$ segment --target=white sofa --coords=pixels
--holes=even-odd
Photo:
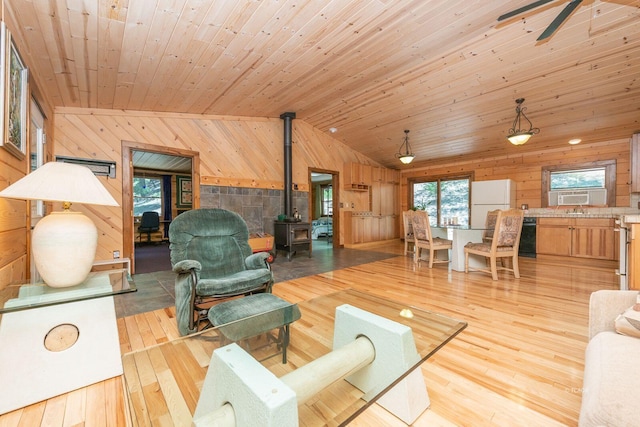
[[[599,290],[591,294],[589,317],[589,342],[586,349],[581,411],[579,419],[579,427],[606,426],[618,427],[631,426],[640,426],[640,410],[638,405],[640,401],[636,392],[640,390],[640,339],[615,333],[614,321],[617,316],[636,303],[638,291]]]

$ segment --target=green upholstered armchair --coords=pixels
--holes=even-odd
[[[169,232],[172,269],[177,275],[175,283],[176,315],[180,335],[186,335],[199,331],[201,322],[207,322],[207,307],[213,300],[261,292],[270,292],[273,284],[273,275],[266,260],[270,254],[263,252],[253,254],[248,242],[249,235],[246,223],[237,213],[221,209],[196,209],[181,214],[172,221]]]

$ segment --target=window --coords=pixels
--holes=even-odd
[[[549,206],[549,191],[583,188],[605,188],[607,191],[607,205],[611,207],[615,206],[616,194],[616,160],[605,160],[569,165],[564,165],[546,166],[542,168],[542,181],[541,185],[542,191],[541,206],[545,207]]]
[[[572,189],[581,188],[605,188],[605,181],[606,173],[605,168],[598,168],[594,169],[584,169],[565,171],[550,172],[550,189],[553,190]]]
[[[429,216],[431,226],[444,226],[454,224],[464,226],[469,225],[469,197],[470,177],[456,177],[454,178],[443,178],[420,182],[413,182],[413,201],[412,206],[421,209],[425,209]]]
[[[134,177],[133,182],[133,194],[134,216],[141,216],[143,212],[150,211],[154,211],[161,215],[162,201],[162,182],[161,178],[151,177]]]
[[[333,212],[333,202],[332,185],[321,185],[322,197],[322,216],[332,216]]]

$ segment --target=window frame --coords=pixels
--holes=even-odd
[[[445,225],[441,223],[442,216],[441,203],[441,181],[447,181],[462,180],[467,179],[469,187],[468,202],[468,210],[467,223],[470,223],[471,199],[471,184],[474,179],[474,173],[469,173],[467,174],[457,174],[432,176],[416,177],[408,179],[408,203],[409,209],[412,209],[414,205],[414,184],[432,182],[437,182],[437,187],[438,191],[437,198],[437,210],[436,227],[444,227]]]
[[[132,210],[135,216],[142,216],[140,215],[135,215],[135,201],[137,197],[135,193],[135,186],[133,185],[136,178],[139,179],[152,179],[160,181],[160,210],[159,215],[162,217],[164,210],[164,204],[165,204],[163,188],[163,180],[161,176],[151,175],[139,175],[135,174],[132,181]]]
[[[321,198],[321,205],[322,203],[321,210],[323,216],[328,216],[333,217],[333,184],[320,184]],[[325,199],[325,190],[331,189],[331,194],[329,199]],[[327,205],[331,205],[330,206],[331,213],[328,213],[329,210]]]
[[[543,166],[541,172],[541,207],[545,208],[549,206],[548,204],[550,187],[551,176],[551,172],[575,171],[583,169],[605,168],[605,188],[607,191],[607,207],[614,207],[616,198],[616,179],[617,167],[616,160],[603,160],[598,161],[558,165],[553,165]]]

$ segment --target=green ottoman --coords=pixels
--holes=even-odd
[[[236,342],[278,329],[279,331],[277,341],[278,347],[282,352],[282,363],[286,363],[286,352],[290,337],[289,325],[301,317],[299,308],[296,304],[292,304],[270,293],[260,293],[228,301],[212,306],[208,312],[208,319],[221,333],[223,337],[232,342]]]

